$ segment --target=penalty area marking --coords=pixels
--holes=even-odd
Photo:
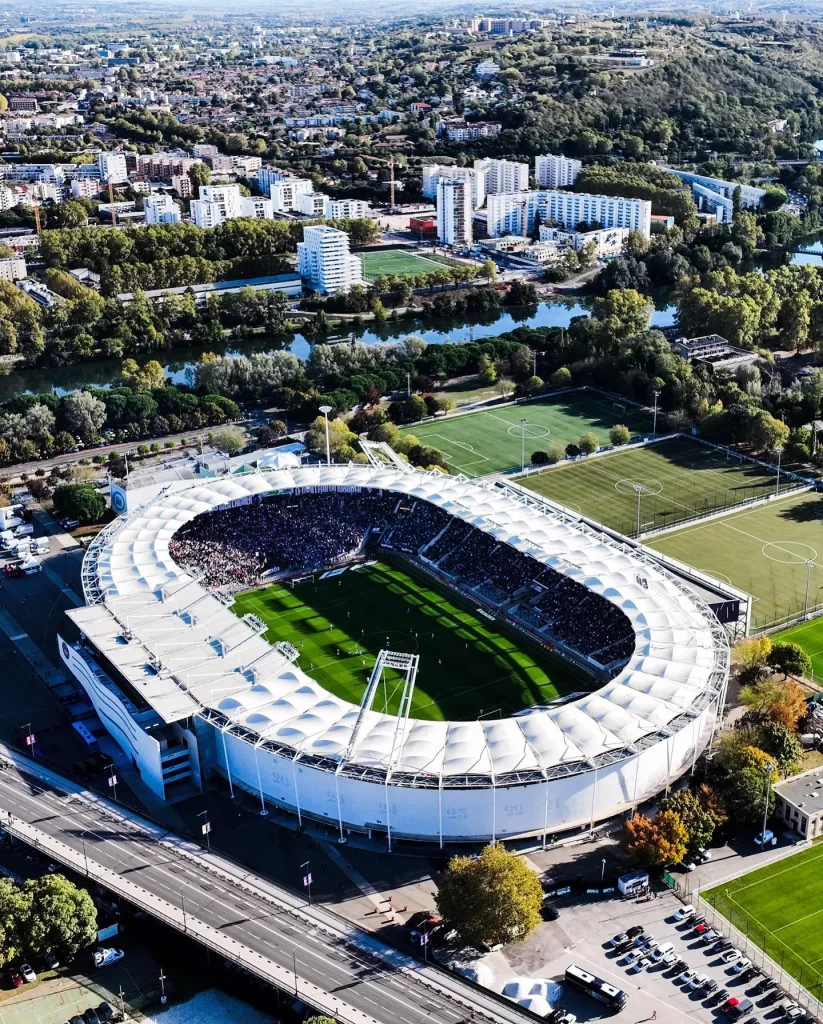
[[[617,492],[621,494],[631,496],[637,493],[636,488],[640,487],[640,491],[641,495],[659,495],[663,490],[663,485],[660,481],[654,480],[645,483],[641,481],[637,481],[626,478],[621,478],[614,483],[614,487]]]
[[[512,424],[507,431],[509,435],[517,437],[524,437],[530,440],[537,440],[549,438],[551,432],[549,428],[538,424],[533,424],[527,423],[524,425]]]
[[[786,542],[767,542],[762,545],[761,552],[767,559],[783,564],[802,564],[808,561],[816,562],[818,551],[806,543],[788,541]]]

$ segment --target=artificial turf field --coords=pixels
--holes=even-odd
[[[703,897],[816,997],[821,998],[823,975],[823,885],[823,844],[818,843],[795,855],[703,892]]]
[[[808,561],[812,561],[808,605],[809,611],[823,602],[823,497],[815,491],[807,491],[778,501],[681,528],[645,541],[647,546],[695,567],[752,595],[752,627],[763,628],[803,612],[805,605]]]
[[[268,640],[287,640],[300,651],[298,666],[334,695],[359,705],[378,653],[382,648],[421,655],[411,712],[412,718],[432,720],[476,720],[479,716],[498,717],[553,698],[560,693],[590,689],[592,684],[559,658],[475,612],[473,606],[419,572],[392,559],[349,570],[338,576],[294,585],[280,584],[239,595],[233,609],[239,616],[252,611],[269,625]],[[372,709],[396,714],[402,692],[401,675],[395,674],[378,688]]]
[[[568,443],[576,443],[583,433],[593,432],[601,444],[608,444],[608,431],[616,424],[625,424],[634,435],[652,430],[652,416],[647,411],[631,405],[618,403],[581,390],[561,396],[534,402],[504,406],[415,425],[405,429],[426,445],[441,450],[452,470],[474,477],[519,467],[521,463],[521,431],[525,431],[525,457],[527,465],[534,450],[564,450]]]
[[[389,250],[373,252],[362,252],[358,254],[362,264],[363,274],[367,280],[373,280],[380,275],[391,276],[411,276],[429,273],[443,268],[443,264],[429,260],[409,252],[398,250]]]
[[[728,456],[696,441],[677,438],[626,451],[617,451],[597,458],[556,467],[520,480],[521,485],[630,536],[637,535],[637,485],[642,488],[640,496],[640,532],[672,525],[704,513],[733,507],[746,500],[776,493],[776,475],[754,463]],[[780,480],[780,491],[795,489],[798,484],[787,477]]]

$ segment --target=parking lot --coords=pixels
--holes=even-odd
[[[544,925],[525,942],[508,947],[504,954],[513,974],[537,978],[560,978],[572,962],[628,994],[627,1006],[609,1018],[619,1024],[634,1024],[653,1019],[670,1024],[684,1024],[695,1021],[710,1024],[729,1019],[722,1009],[725,999],[717,1000],[717,993],[725,989],[729,997],[752,998],[753,1008],[739,1018],[745,1023],[772,1022],[787,1020],[779,1008],[786,998],[767,1005],[771,993],[758,996],[751,991],[764,978],[760,976],[746,982],[724,962],[720,953],[711,953],[714,943],[704,944],[700,940],[691,921],[676,922],[673,917],[683,904],[668,890],[650,901],[613,899],[577,903],[564,908],[560,901],[560,920]],[[635,974],[624,957],[610,946],[610,938],[634,926],[641,928],[661,945],[671,943],[674,954],[686,964],[677,970],[656,962]],[[584,1022],[605,1017],[604,1009],[593,999],[567,990],[560,1003]],[[709,998],[705,991],[696,991],[678,979],[687,968],[717,984]]]

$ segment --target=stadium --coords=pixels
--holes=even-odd
[[[584,829],[636,806],[691,770],[712,736],[728,683],[728,636],[701,596],[640,548],[516,487],[390,465],[295,466],[170,485],[101,531],[86,553],[83,567],[84,607],[67,611],[80,638],[60,641],[61,657],[87,692],[102,723],[134,762],[144,781],[160,799],[200,787],[214,773],[259,801],[332,826],[343,840],[352,831],[405,839],[444,843],[496,840]],[[336,656],[361,661],[360,699],[346,699],[318,682],[286,617],[242,613],[243,591],[277,583],[298,604],[302,585],[322,594],[385,558],[408,565],[496,630],[569,665],[587,685],[535,702],[528,687],[513,686],[506,717],[482,717],[470,700],[448,719],[415,712],[415,686],[425,687],[432,650],[455,647],[459,693],[473,690],[468,634],[445,630],[427,656],[404,623],[375,622],[373,631]],[[323,616],[301,618],[308,639],[336,626]],[[417,584],[409,588],[421,615],[429,613]],[[335,613],[345,627],[352,605]],[[477,651],[493,651],[481,635]]]

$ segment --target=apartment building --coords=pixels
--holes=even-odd
[[[739,190],[740,206],[745,209],[761,207],[766,190],[753,186],[683,171],[666,168],[690,186],[693,198],[700,210],[716,215],[719,223],[731,222],[734,214],[734,195]]]
[[[174,201],[170,195],[164,194],[148,195],[144,200],[145,225],[168,224],[178,224],[181,220],[181,213],[180,208]]]
[[[324,216],[328,219],[359,218],[370,218],[372,213],[370,204],[364,200],[347,198],[337,199],[325,198]]]
[[[270,195],[272,186],[290,178],[289,175],[278,169],[271,167],[261,167],[258,170],[256,176],[258,189],[266,195]]]
[[[500,123],[482,122],[474,122],[470,123],[463,120],[442,121],[438,126],[438,134],[444,134],[449,142],[475,141],[479,139],[492,137],[500,134],[502,127]]]
[[[358,257],[350,253],[349,238],[346,233],[326,225],[315,225],[304,228],[304,241],[297,245],[299,273],[309,287],[324,294],[332,294],[364,283],[361,263]]]
[[[436,199],[438,182],[442,178],[450,180],[464,180],[471,183],[472,191],[472,203],[475,208],[482,206],[486,198],[486,190],[487,170],[478,160],[479,165],[472,168],[433,164],[422,166],[422,193],[430,199]]]
[[[190,198],[193,194],[192,181],[187,173],[182,175],[172,175],[170,182],[172,188],[181,199]]]
[[[100,197],[101,183],[99,180],[91,178],[76,178],[71,183],[71,194],[73,198],[97,199]]]
[[[438,181],[436,200],[438,235],[438,241],[443,244],[454,245],[470,245],[473,239],[472,226],[473,202],[471,180],[441,177]]]
[[[230,173],[244,177],[255,177],[263,165],[260,156],[229,155],[218,154],[211,159],[212,170],[219,173]]]
[[[567,231],[574,231],[581,222],[598,223],[605,229],[619,228],[639,231],[646,237],[650,237],[651,221],[651,203],[643,200],[591,195],[549,190],[535,190],[517,193],[487,196],[486,230],[488,237],[500,237],[506,235],[530,235],[534,227],[535,217],[539,212],[541,222],[554,221]]]
[[[527,163],[523,163],[500,159],[484,159],[474,161],[474,169],[477,174],[485,174],[485,195],[505,193],[515,193],[529,190],[529,168]]]
[[[274,218],[273,205],[272,200],[264,197],[256,196],[242,197],[242,216],[248,218],[270,220]]]
[[[298,211],[298,200],[300,195],[314,192],[312,180],[297,178],[288,178],[271,185],[270,194],[273,205],[274,213],[289,213]]]
[[[317,193],[313,192],[308,192],[300,193],[297,198],[297,212],[306,217],[323,217],[325,214],[325,208],[329,197],[322,193]]]
[[[128,182],[128,172],[125,154],[114,152],[103,152],[98,155],[98,167],[100,180],[105,184],[124,184]]]
[[[535,179],[537,186],[549,189],[563,189],[574,183],[582,167],[582,161],[556,155],[547,154],[535,156]]]
[[[198,161],[192,158],[166,154],[149,154],[137,156],[137,173],[152,179],[169,181],[173,175],[188,175],[190,170]]]
[[[212,144],[197,143],[193,148],[193,154],[194,158],[207,162],[213,158],[219,156],[219,150],[217,146]]]
[[[25,259],[21,257],[9,257],[0,259],[0,279],[14,283],[14,282],[26,279],[27,275],[27,265]]]
[[[606,258],[618,256],[624,252],[630,233],[629,228],[615,227],[580,232],[566,230],[541,224],[539,230],[539,237],[541,242],[552,243],[564,249],[570,248],[579,251],[589,244],[594,245],[594,253],[597,258]]]

